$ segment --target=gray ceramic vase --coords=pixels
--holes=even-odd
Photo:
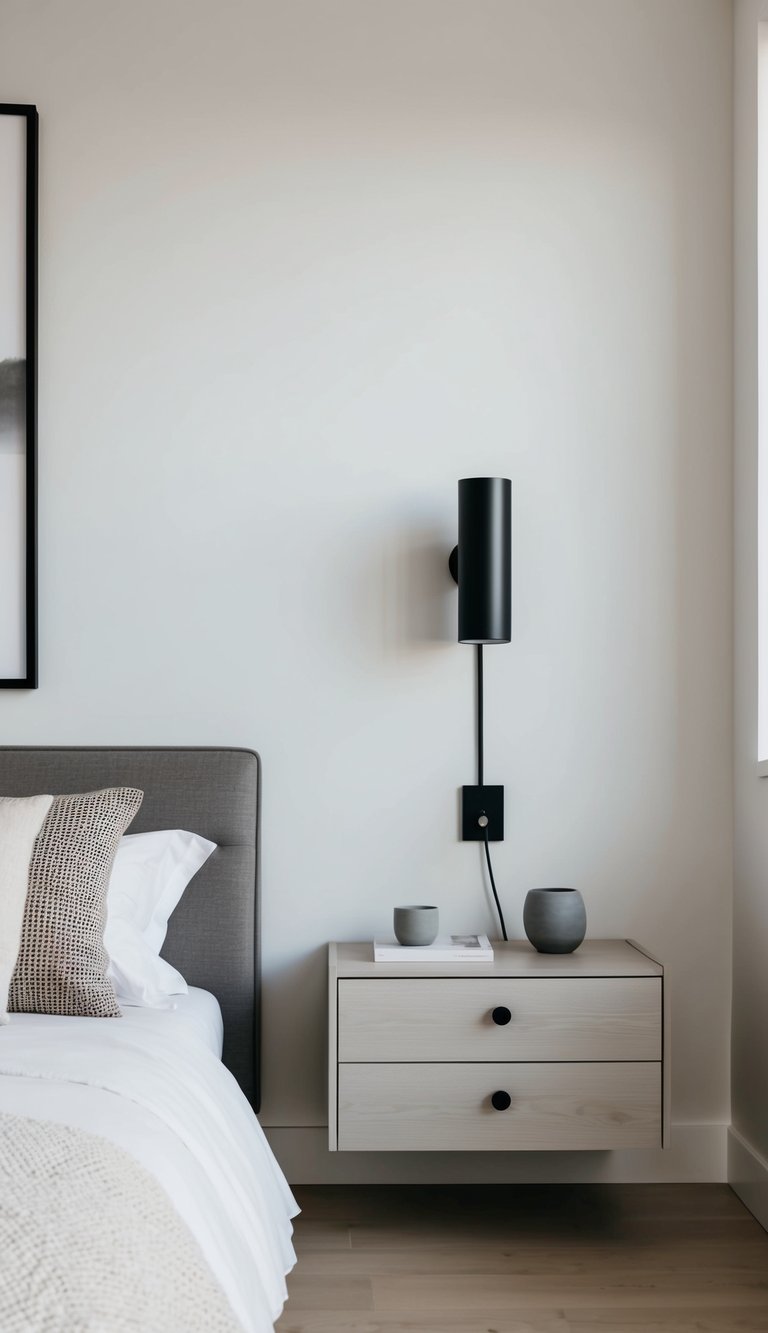
[[[415,905],[394,907],[394,932],[397,940],[403,946],[414,947],[431,945],[437,937],[439,925],[439,912],[436,906]]]
[[[538,952],[556,954],[573,952],[582,942],[586,933],[586,913],[582,896],[578,890],[570,888],[537,888],[529,891],[525,900],[523,915],[524,929],[529,940]]]

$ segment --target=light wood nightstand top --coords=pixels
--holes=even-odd
[[[539,954],[527,941],[515,940],[508,943],[493,941],[494,959],[491,963],[452,963],[445,964],[415,961],[411,964],[386,964],[374,962],[371,941],[329,944],[329,968],[340,978],[487,977],[654,977],[663,975],[663,967],[630,940],[593,939],[585,941],[573,954]]]

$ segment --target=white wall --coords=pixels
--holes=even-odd
[[[729,1174],[733,1184],[768,1227],[768,956],[768,781],[757,776],[758,708],[757,681],[757,430],[758,426],[757,267],[757,57],[758,20],[768,20],[768,0],[738,0],[735,9],[735,229],[734,234],[735,332],[735,743],[734,788],[735,832],[732,1127]]]
[[[41,689],[0,696],[0,732],[5,742],[228,743],[257,746],[264,758],[265,1119],[289,1157],[320,1141],[297,1130],[324,1124],[324,942],[387,930],[392,904],[417,898],[440,903],[446,928],[491,928],[476,848],[456,843],[456,787],[473,779],[472,651],[454,642],[455,595],[444,565],[455,536],[456,478],[501,473],[513,478],[513,644],[487,652],[487,778],[507,784],[507,840],[495,858],[509,924],[519,933],[526,888],[561,881],[582,887],[592,934],[636,936],[668,964],[674,1001],[674,1116],[688,1173],[719,1173],[728,1109],[731,853],[731,205],[731,4],[720,0],[292,0],[286,4],[241,0],[4,0],[0,22],[0,81],[5,99],[36,101],[41,111],[40,509]],[[391,1162],[324,1164],[317,1156],[299,1171],[395,1171]],[[641,1158],[629,1174],[674,1169]]]

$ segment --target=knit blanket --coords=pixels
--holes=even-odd
[[[0,1114],[0,1328],[3,1333],[238,1333],[240,1327],[189,1231],[156,1180],[124,1151],[101,1137],[75,1128],[11,1114]]]

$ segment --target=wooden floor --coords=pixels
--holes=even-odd
[[[296,1221],[297,1268],[288,1280],[289,1300],[277,1329],[282,1333],[547,1333],[768,1333],[768,1236],[725,1185],[651,1185],[627,1186],[296,1187],[303,1213]]]

